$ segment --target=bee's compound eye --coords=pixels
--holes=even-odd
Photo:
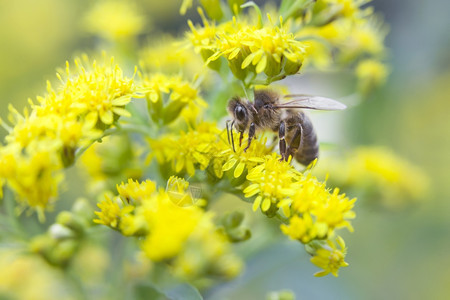
[[[237,119],[241,119],[241,120],[245,118],[246,116],[245,108],[241,106],[237,106],[235,110],[236,117]]]

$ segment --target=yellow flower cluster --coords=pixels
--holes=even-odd
[[[59,183],[64,179],[61,170],[74,162],[76,151],[91,144],[97,138],[121,116],[129,116],[129,112],[124,107],[136,93],[132,78],[126,78],[119,67],[113,61],[100,63],[94,61],[91,66],[85,68],[81,60],[76,59],[74,73],[67,62],[64,74],[57,74],[61,82],[55,90],[48,82],[46,95],[37,98],[38,104],[33,103],[30,99],[31,111],[25,109],[23,115],[10,106],[9,120],[13,125],[12,129],[2,121],[2,125],[9,131],[5,139],[6,145],[0,148],[0,175],[17,194],[20,200],[41,212],[57,197]],[[83,63],[89,63],[87,57],[83,57]]]
[[[345,242],[342,238],[338,236],[336,241],[340,248],[339,250],[336,245],[332,240],[328,240],[326,245],[320,248],[318,248],[311,260],[313,264],[323,269],[323,271],[317,272],[314,276],[324,276],[331,273],[336,277],[338,276],[338,271],[340,267],[345,267],[349,265],[344,261],[347,250],[345,246]]]
[[[279,156],[274,153],[270,156],[266,156],[263,161],[263,162],[251,169],[247,177],[249,184],[249,186],[243,190],[246,198],[257,195],[256,199],[254,200],[253,207],[254,212],[261,206],[261,211],[269,216],[274,216],[278,210],[279,206],[278,207],[279,202],[293,195],[296,188],[300,187],[291,185],[300,178],[301,174],[292,167],[289,162],[281,161]]]
[[[227,143],[226,132],[217,128],[217,124],[208,121],[197,124],[195,128],[191,128],[186,132],[181,131],[180,135],[169,134],[153,140],[149,140],[150,147],[152,150],[147,160],[149,161],[155,156],[160,165],[171,161],[171,168],[174,172],[180,174],[183,170],[192,177],[197,169],[203,170],[207,169],[214,177],[222,178],[224,172],[232,171],[234,178],[238,178],[248,170],[263,161],[262,157],[272,151],[265,146],[265,140],[259,139],[255,139],[248,150],[244,152],[245,144],[237,148],[235,153],[231,148],[231,145]],[[239,138],[235,135],[235,141]]]
[[[359,83],[359,90],[366,94],[371,91],[373,87],[381,85],[385,83],[389,71],[386,65],[376,60],[371,59],[367,59],[360,62],[359,63],[356,68],[356,75],[358,79]]]
[[[192,177],[195,173],[195,169],[205,170],[210,165],[218,165],[214,160],[221,158],[214,154],[220,153],[227,145],[219,136],[220,131],[214,123],[203,122],[197,125],[196,129],[190,129],[186,132],[181,132],[179,136],[170,134],[153,140],[149,140],[150,147],[152,150],[148,159],[149,161],[155,156],[160,165],[170,161],[173,172],[179,173],[185,171]],[[222,167],[221,165],[213,169],[217,177],[221,177]]]
[[[73,299],[73,295],[61,288],[65,282],[61,272],[48,265],[41,259],[28,254],[24,254],[21,250],[17,250],[12,247],[4,247],[0,252],[0,294],[2,299],[29,299],[42,300],[56,298],[63,300]]]
[[[311,63],[315,66],[321,68],[333,67],[335,63],[345,67],[354,62],[366,65],[363,61],[369,59],[381,66],[384,71],[377,67],[358,67],[355,72],[360,82],[360,91],[366,94],[378,85],[382,84],[388,74],[380,61],[384,59],[385,54],[384,39],[387,33],[387,29],[380,18],[373,14],[373,8],[363,6],[371,0],[319,0],[309,7],[304,14],[297,17],[296,21],[301,23],[300,28],[295,34],[308,45],[306,51]],[[371,85],[367,85],[368,78],[372,78]]]
[[[366,194],[368,198],[385,206],[392,209],[400,208],[413,202],[423,198],[427,192],[429,185],[429,177],[421,170],[404,159],[395,154],[391,150],[381,147],[370,147],[366,146],[357,148],[351,152],[343,159],[338,159],[334,157],[324,157],[315,171],[318,175],[325,176],[325,174],[331,174],[330,181],[344,189],[355,189]]]
[[[262,27],[236,21],[221,24],[219,29],[209,23],[204,17],[203,19],[204,27],[197,29],[190,22],[191,33],[187,36],[198,52],[200,51],[207,64],[212,64],[211,67],[216,70],[218,65],[213,63],[217,60],[222,57],[226,59],[230,69],[237,78],[243,81],[247,84],[252,84],[257,75],[264,73],[267,83],[284,78],[285,76],[297,73],[302,66],[305,55],[305,44],[296,40],[294,35],[282,24],[278,26],[273,23],[268,14],[269,24]]]
[[[96,2],[89,10],[84,19],[84,26],[87,31],[109,40],[115,41],[132,37],[141,32],[145,24],[144,17],[139,13],[137,8],[132,1],[108,0],[95,1]]]
[[[157,72],[170,75],[179,74],[181,73],[185,78],[193,78],[198,74],[208,69],[204,68],[204,64],[201,58],[196,54],[192,48],[188,48],[183,45],[184,41],[168,36],[164,36],[161,38],[156,40],[152,39],[151,43],[142,49],[139,53],[139,63],[141,68],[147,72]]]
[[[292,238],[306,244],[311,242],[329,239],[334,236],[336,230],[345,227],[353,232],[350,220],[356,216],[352,209],[356,199],[351,200],[336,189],[332,191],[326,188],[325,183],[319,181],[311,175],[299,172],[289,162],[281,161],[280,156],[274,153],[270,155],[271,149],[266,147],[264,138],[254,140],[247,152],[243,151],[244,146],[238,147],[237,152],[233,152],[230,146],[226,141],[222,133],[217,130],[214,124],[202,123],[195,129],[191,129],[186,133],[182,132],[180,136],[165,136],[158,140],[150,141],[151,152],[158,160],[160,164],[171,162],[173,171],[179,173],[185,169],[190,176],[194,176],[196,169],[207,170],[209,174],[218,178],[222,178],[224,172],[229,172],[232,178],[246,178],[233,183],[243,188],[244,197],[253,199],[253,210],[261,209],[262,213],[270,217],[277,216],[286,218],[286,224],[281,225],[282,232]]]
[[[252,206],[255,211],[260,207],[262,212],[270,217],[277,214],[280,208],[289,220],[289,225],[284,224],[280,226],[284,233],[294,239],[306,244],[316,239],[324,239],[333,236],[335,229],[346,227],[351,231],[353,230],[349,222],[355,215],[352,209],[356,199],[350,200],[343,194],[339,194],[339,190],[335,189],[332,193],[326,188],[324,183],[320,182],[314,177],[298,172],[287,162],[281,161],[278,155],[274,154],[264,158],[264,162],[252,168],[247,176],[248,185],[244,190],[245,197],[256,196]]]
[[[131,180],[117,187],[120,196],[112,198],[108,197],[98,205],[101,211],[96,213],[98,217],[94,222],[106,225],[117,230],[128,236],[141,236],[140,248],[151,261],[168,263],[176,275],[189,280],[194,280],[207,275],[213,275],[231,279],[241,271],[241,262],[232,254],[227,237],[219,232],[213,222],[213,214],[204,211],[196,205],[186,205],[189,201],[180,201],[180,195],[185,194],[181,199],[190,198],[187,181],[172,177],[169,181],[167,190],[160,189],[156,192],[156,185],[150,180],[141,183]]]
[[[207,103],[200,97],[198,90],[193,84],[184,80],[179,76],[174,75],[170,76],[159,73],[148,76],[142,74],[142,86],[145,91],[148,109],[150,116],[155,123],[159,125],[166,125],[171,123],[177,119],[181,113],[188,124],[195,122],[199,114],[201,108],[207,107]]]

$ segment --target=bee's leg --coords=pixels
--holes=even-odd
[[[284,120],[280,122],[279,133],[279,148],[281,156],[282,157],[281,160],[287,160],[286,153],[286,148],[285,133],[286,129]]]
[[[227,138],[229,144],[231,144],[230,139],[229,123],[230,121],[231,123],[231,120],[227,120],[226,122]]]
[[[255,124],[252,122],[249,129],[248,138],[248,144],[246,148],[245,147],[244,152],[246,152],[250,146],[252,140],[255,135]]]
[[[235,121],[233,120],[230,127],[231,142],[232,146],[233,152],[237,152],[235,150],[234,141],[233,132],[233,128]]]
[[[288,160],[289,156],[295,156],[295,154],[299,148],[302,140],[302,128],[301,124],[298,124],[293,136],[291,140],[288,148],[286,154],[286,158],[284,159]]]
[[[240,131],[239,145],[239,147],[241,147],[243,138],[243,134],[245,133],[241,132]]]

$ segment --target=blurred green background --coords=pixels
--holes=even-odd
[[[349,251],[347,259],[350,266],[341,270],[339,278],[330,277],[316,278],[311,275],[317,270],[308,260],[301,246],[296,242],[283,241],[251,257],[245,273],[235,281],[212,290],[207,296],[212,299],[259,299],[272,290],[290,289],[301,299],[448,299],[450,295],[450,179],[448,172],[450,165],[450,21],[448,15],[450,4],[448,0],[421,1],[417,0],[376,0],[371,3],[385,18],[391,29],[386,42],[390,50],[389,57],[392,72],[386,84],[367,101],[345,112],[345,146],[358,145],[385,145],[395,150],[397,154],[421,167],[431,178],[430,192],[422,202],[403,210],[393,212],[363,205],[356,205],[357,217],[353,223],[356,232],[344,235]],[[81,21],[91,2],[86,0],[20,0],[12,1],[0,0],[0,96],[1,106],[0,117],[6,118],[8,102],[19,108],[24,107],[27,99],[45,93],[45,80],[54,78],[55,69],[77,53],[94,51],[99,42],[83,31]],[[180,17],[178,11],[181,0],[166,0],[163,5],[154,0],[136,1],[148,20],[148,32],[178,31],[186,29],[186,17]]]

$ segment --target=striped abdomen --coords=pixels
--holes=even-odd
[[[317,136],[312,123],[310,119],[301,111],[302,117],[302,122],[300,123],[302,127],[302,137],[299,149],[296,153],[295,158],[297,161],[306,166],[307,166],[314,160],[318,157],[319,153],[319,145],[318,141]]]
[[[291,152],[297,161],[303,165],[307,166],[314,160],[318,157],[319,151],[319,145],[316,133],[313,126],[311,120],[307,117],[305,113],[301,111],[297,111],[294,113],[291,111],[286,119],[287,126],[288,130],[287,135],[287,142],[291,143],[296,130],[301,126],[301,138],[299,146],[297,151],[291,148]]]

